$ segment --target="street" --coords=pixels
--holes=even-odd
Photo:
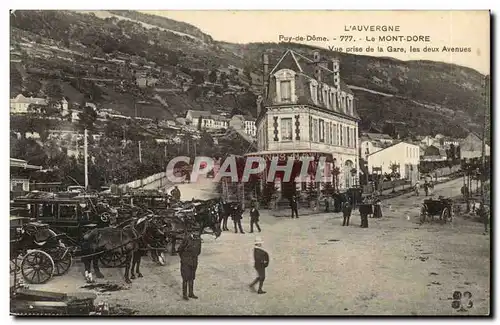
[[[317,214],[296,219],[272,217],[266,210],[261,211],[261,236],[271,259],[264,285],[267,294],[259,295],[249,290],[248,285],[256,275],[251,263],[255,234],[249,234],[249,214],[245,211],[243,223],[245,235],[225,231],[218,240],[205,234],[195,284],[195,293],[201,298],[183,302],[181,295],[181,281],[178,256],[169,256],[166,266],[158,266],[148,257],[144,257],[141,267],[144,278],[134,280],[131,286],[125,286],[122,279],[123,269],[102,269],[106,278],[96,282],[123,285],[123,290],[98,294],[100,299],[135,310],[138,315],[414,315],[485,315],[489,313],[490,288],[490,235],[483,235],[483,225],[457,216],[451,224],[418,224],[419,208],[424,196],[417,197],[412,194],[394,198],[383,202],[384,217],[380,219],[369,219],[369,229],[360,228],[359,212],[354,213],[349,227],[342,227],[341,213]],[[85,284],[82,264],[76,261],[67,275],[54,278],[44,285],[31,285],[30,288],[57,291],[82,291]],[[471,291],[473,308],[460,312],[452,308],[452,293],[458,291]],[[446,197],[459,195],[462,179],[435,186],[435,197],[442,195]],[[183,186],[183,195],[188,196],[187,187]]]

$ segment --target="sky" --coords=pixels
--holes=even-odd
[[[141,11],[146,13],[159,15],[194,25],[217,40],[235,43],[264,42],[280,42],[280,35],[287,37],[304,37],[303,41],[295,42],[322,47],[341,47],[344,53],[350,47],[353,54],[392,57],[403,60],[428,60],[452,63],[472,68],[484,74],[490,74],[490,17],[488,11],[337,11],[328,10],[318,11],[184,11]],[[399,26],[399,31],[388,32],[378,31],[345,31],[346,27],[350,30],[353,25],[360,27],[381,25]],[[424,36],[418,42],[380,41],[378,36]],[[442,52],[443,46],[470,48],[470,52]],[[407,52],[388,52],[388,46],[405,49]],[[320,41],[312,39],[307,40],[307,35],[327,38]],[[425,47],[440,49],[436,52],[424,52]],[[420,48],[420,52],[410,52],[410,47]],[[374,48],[375,52],[365,52],[368,46]],[[379,46],[383,48],[384,52],[377,52]]]

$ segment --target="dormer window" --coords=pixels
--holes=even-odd
[[[325,86],[323,86],[323,104],[326,108],[328,105],[328,89],[325,84]]]
[[[318,104],[318,85],[316,81],[315,80],[311,80],[310,87],[311,95],[313,103],[316,105]]]
[[[276,80],[276,98],[277,102],[282,103],[287,103],[296,102],[295,89],[295,77],[296,73],[292,70],[288,69],[282,69],[275,73],[274,76]]]
[[[281,102],[287,102],[291,101],[291,81],[287,80],[285,81],[280,81],[280,90]]]

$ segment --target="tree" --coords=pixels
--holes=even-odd
[[[204,83],[204,76],[202,72],[198,70],[195,70],[191,72],[191,76],[193,77],[193,82],[196,84],[200,84]]]
[[[48,97],[48,102],[47,107],[45,113],[50,116],[55,114],[59,112],[60,110],[61,101],[63,98],[63,91],[61,86],[57,83],[51,81],[46,84],[44,90],[45,95]]]
[[[180,58],[179,60],[179,55],[177,52],[173,51],[168,51],[167,54],[167,60],[168,64],[173,65],[171,66],[176,66],[179,64]]]
[[[252,74],[251,76],[252,68],[248,65],[246,65],[243,70],[243,73],[245,77],[249,80],[251,86],[252,82]]]
[[[274,182],[267,182],[265,185],[262,193],[261,202],[264,205],[268,205],[276,196],[277,188]]]
[[[94,124],[97,119],[97,113],[93,108],[89,106],[85,106],[82,112],[78,114],[79,120],[78,124],[81,129],[93,130],[94,128]]]
[[[13,97],[21,93],[23,81],[22,76],[18,70],[15,66],[11,64],[10,71],[10,89],[11,97]]]
[[[208,77],[208,80],[212,83],[216,83],[217,81],[217,72],[215,69],[211,71]]]
[[[393,186],[392,193],[395,193],[395,180],[400,176],[398,171],[400,167],[398,164],[393,163],[393,164],[390,165],[391,173],[389,176],[390,176],[392,183],[392,188]]]
[[[198,119],[197,128],[199,131],[202,129],[202,117],[201,115]]]
[[[29,76],[26,80],[23,88],[26,92],[28,97],[29,96],[36,97],[39,93],[42,88],[42,84],[41,83],[38,79],[33,76]]]

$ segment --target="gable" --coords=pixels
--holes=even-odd
[[[289,69],[297,72],[301,72],[302,70],[295,57],[294,56],[292,51],[288,50],[282,57],[275,66],[270,73],[271,75],[282,69]]]

